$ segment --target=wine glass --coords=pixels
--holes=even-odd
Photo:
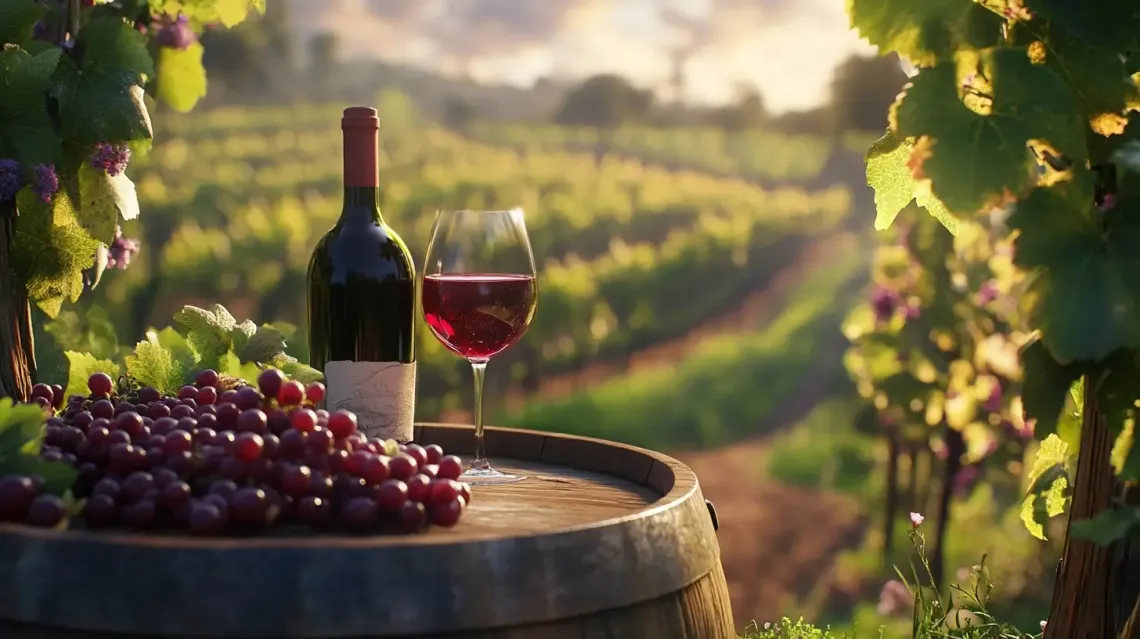
[[[469,361],[473,369],[475,453],[470,467],[459,479],[472,484],[499,484],[521,481],[523,476],[502,473],[492,468],[486,457],[482,405],[485,370],[490,359],[505,351],[525,334],[535,314],[537,302],[536,270],[522,208],[500,211],[441,211],[437,214],[428,247],[421,288],[424,317],[433,334],[446,348]]]

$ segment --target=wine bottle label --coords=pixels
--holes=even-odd
[[[357,416],[359,430],[371,438],[396,439],[399,443],[412,440],[416,373],[416,363],[351,361],[330,361],[325,366],[326,404],[328,411],[345,410],[353,412]]]

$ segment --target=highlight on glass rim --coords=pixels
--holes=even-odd
[[[1140,78],[1140,9],[1134,0],[759,1],[727,0],[0,0],[0,637],[7,639],[378,639],[383,637],[713,639],[1140,639],[1140,451],[1134,431],[1140,392]]]

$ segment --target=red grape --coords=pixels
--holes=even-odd
[[[328,523],[331,518],[332,514],[331,504],[326,500],[319,497],[310,495],[302,498],[297,502],[295,509],[297,518],[303,522],[313,525],[320,526]]]
[[[112,419],[115,415],[115,407],[108,399],[100,399],[92,404],[90,410],[91,414],[96,418]]]
[[[407,501],[399,508],[398,515],[400,527],[404,532],[419,532],[427,523],[427,511],[423,504],[415,501]]]
[[[427,453],[425,449],[417,444],[409,443],[403,451],[417,461],[417,468],[421,468],[428,464],[427,457]]]
[[[184,430],[180,429],[174,429],[165,435],[165,440],[163,446],[164,453],[173,454],[184,451],[192,450],[193,442],[191,434]]]
[[[243,387],[237,391],[234,403],[239,409],[244,410],[255,409],[261,407],[261,395],[257,390],[251,387]],[[219,413],[219,418],[222,416]]]
[[[244,432],[257,433],[267,432],[267,418],[264,412],[256,408],[244,410],[239,416],[236,425],[238,431]]]
[[[263,395],[268,398],[275,398],[286,381],[286,376],[279,370],[275,368],[268,368],[259,375],[257,382],[258,387]]]
[[[212,369],[204,369],[197,374],[196,381],[197,386],[204,388],[205,387],[216,387],[219,381],[219,376],[218,372]]]
[[[171,408],[160,402],[153,402],[148,405],[150,416],[156,420],[166,417],[169,417],[171,413]]]
[[[305,388],[301,383],[294,380],[289,380],[280,385],[279,390],[276,394],[276,398],[281,405],[286,406],[297,405],[303,402],[305,394]],[[268,394],[267,392],[267,396],[274,396]]]
[[[141,433],[144,427],[143,418],[134,411],[120,413],[114,420],[113,425],[114,428],[125,432],[132,437]]]
[[[456,525],[463,511],[464,505],[460,497],[456,498],[441,505],[435,505],[430,509],[431,519],[433,524],[443,527],[450,527]]]
[[[418,467],[415,459],[405,453],[402,453],[392,458],[389,463],[389,473],[391,477],[400,480],[405,480],[416,474]]]
[[[350,412],[339,410],[328,416],[328,428],[338,437],[347,437],[356,431],[358,427],[356,416]]]
[[[428,501],[431,493],[431,488],[432,480],[426,476],[421,474],[417,474],[406,481],[408,498],[411,501],[423,503]]]
[[[139,390],[137,394],[139,402],[140,403],[150,404],[158,401],[161,399],[161,395],[157,390],[152,387],[144,387]]]
[[[314,404],[318,404],[324,399],[326,392],[325,386],[320,382],[314,382],[309,384],[305,391],[305,395],[308,401]]]
[[[452,455],[446,455],[439,460],[439,468],[437,472],[437,476],[442,479],[447,479],[458,480],[463,472],[463,468],[462,463],[459,457]]]
[[[407,485],[402,481],[395,479],[387,479],[380,484],[375,492],[376,504],[380,509],[385,511],[394,512],[400,508],[408,499],[408,492]]]
[[[195,386],[190,385],[186,385],[181,387],[177,394],[177,398],[181,400],[194,398],[197,394],[198,390]]]
[[[236,523],[249,526],[260,526],[267,523],[271,515],[271,506],[266,492],[260,488],[250,487],[241,488],[230,498],[229,509],[231,519]]]
[[[374,525],[377,520],[377,503],[366,497],[352,497],[345,505],[341,513],[341,518],[345,524],[352,529],[360,531],[365,530]]]
[[[368,482],[372,484],[379,484],[388,478],[390,474],[389,465],[389,458],[382,456],[376,456],[370,455],[364,463],[360,476]]]
[[[30,398],[42,398],[46,400],[50,406],[54,404],[55,395],[52,387],[46,384],[40,383],[34,385],[30,394]]]
[[[113,497],[105,494],[96,494],[86,499],[82,512],[83,520],[90,526],[94,528],[103,528],[114,524],[119,514],[118,507]]]
[[[444,455],[444,450],[438,445],[432,444],[424,447],[425,452],[427,457],[426,462],[428,464],[438,464]]]
[[[306,408],[293,411],[290,416],[291,427],[297,430],[306,432],[311,431],[317,426],[317,415],[311,410]]]
[[[19,521],[25,518],[28,508],[37,495],[37,491],[34,483],[30,478],[22,476],[9,476],[0,480],[0,521]]]
[[[244,432],[236,438],[234,448],[234,455],[239,459],[246,462],[252,462],[260,458],[264,445],[264,441],[261,436],[254,432]]]
[[[88,380],[88,387],[93,395],[102,396],[108,396],[112,393],[113,387],[113,381],[110,376],[105,373],[98,372],[91,375]]]
[[[183,481],[173,481],[161,489],[159,500],[162,506],[171,511],[177,510],[188,503],[191,498],[192,491],[190,485]]]
[[[465,506],[471,503],[472,492],[470,484],[463,482],[458,482],[459,494],[461,498],[463,498]]]
[[[188,519],[188,526],[192,534],[200,536],[213,536],[221,534],[225,530],[227,522],[224,512],[217,504],[204,500],[192,504]]]
[[[194,398],[198,405],[202,406],[215,404],[218,398],[217,392],[215,388],[207,385],[198,390]]]
[[[29,506],[26,521],[30,525],[40,527],[53,527],[62,522],[66,515],[66,508],[63,500],[54,495],[44,494],[36,497]]]
[[[52,384],[50,387],[53,393],[52,405],[57,409],[62,407],[65,399],[64,394],[64,388],[58,384]]]
[[[141,499],[154,485],[153,477],[150,473],[142,471],[137,471],[132,473],[125,479],[121,485],[120,497],[126,503],[132,503]]]
[[[299,498],[308,494],[310,490],[312,482],[312,474],[310,469],[306,466],[288,466],[282,471],[281,478],[281,488],[288,495]]]

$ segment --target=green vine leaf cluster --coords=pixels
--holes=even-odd
[[[86,394],[87,380],[94,372],[105,372],[114,378],[124,374],[133,385],[151,386],[165,393],[176,393],[182,386],[192,382],[198,372],[208,368],[254,385],[259,374],[266,367],[278,368],[291,378],[306,383],[323,380],[322,374],[285,353],[287,340],[292,332],[292,327],[282,327],[266,324],[259,326],[249,320],[239,322],[221,305],[215,304],[207,309],[187,305],[174,316],[175,327],[147,330],[146,337],[119,361],[100,358],[90,353],[65,351],[69,363],[67,394]]]
[[[1030,484],[1022,515],[1031,531],[1042,537],[1041,520],[1060,514],[1068,498],[1070,452],[1054,434],[1061,426],[1078,427],[1081,417],[1071,396],[1074,388],[1088,389],[1117,439],[1112,461],[1124,483],[1140,481],[1140,449],[1131,442],[1140,382],[1140,170],[1140,8],[1131,0],[1078,3],[1062,0],[848,0],[852,25],[883,53],[895,52],[916,70],[890,110],[886,134],[867,153],[867,179],[875,191],[878,229],[889,228],[912,201],[928,211],[953,233],[972,226],[984,226],[997,243],[1009,242],[1012,269],[1021,282],[1011,326],[1026,335],[1020,356],[1025,375],[1019,392],[1025,419],[1044,440],[1026,478]],[[1140,531],[1140,515],[1132,506],[1116,504],[1095,519],[1073,523],[1073,533],[1104,543]]]
[[[39,476],[44,479],[44,490],[50,493],[63,496],[68,492],[76,477],[76,470],[65,462],[43,460],[40,456],[46,425],[44,410],[35,404],[15,404],[11,398],[0,398],[0,477],[15,474]]]
[[[17,212],[13,251],[23,259],[14,260],[31,297],[49,317],[56,317],[64,302],[77,300],[88,282],[96,286],[108,262],[105,247],[113,241],[120,223],[136,219],[140,213],[135,187],[120,165],[110,166],[95,160],[101,152],[145,153],[154,137],[149,107],[156,98],[177,111],[189,111],[206,93],[206,77],[197,36],[207,25],[235,26],[253,12],[264,12],[264,0],[99,0],[92,6],[66,0],[0,0],[0,184],[0,211]]]

